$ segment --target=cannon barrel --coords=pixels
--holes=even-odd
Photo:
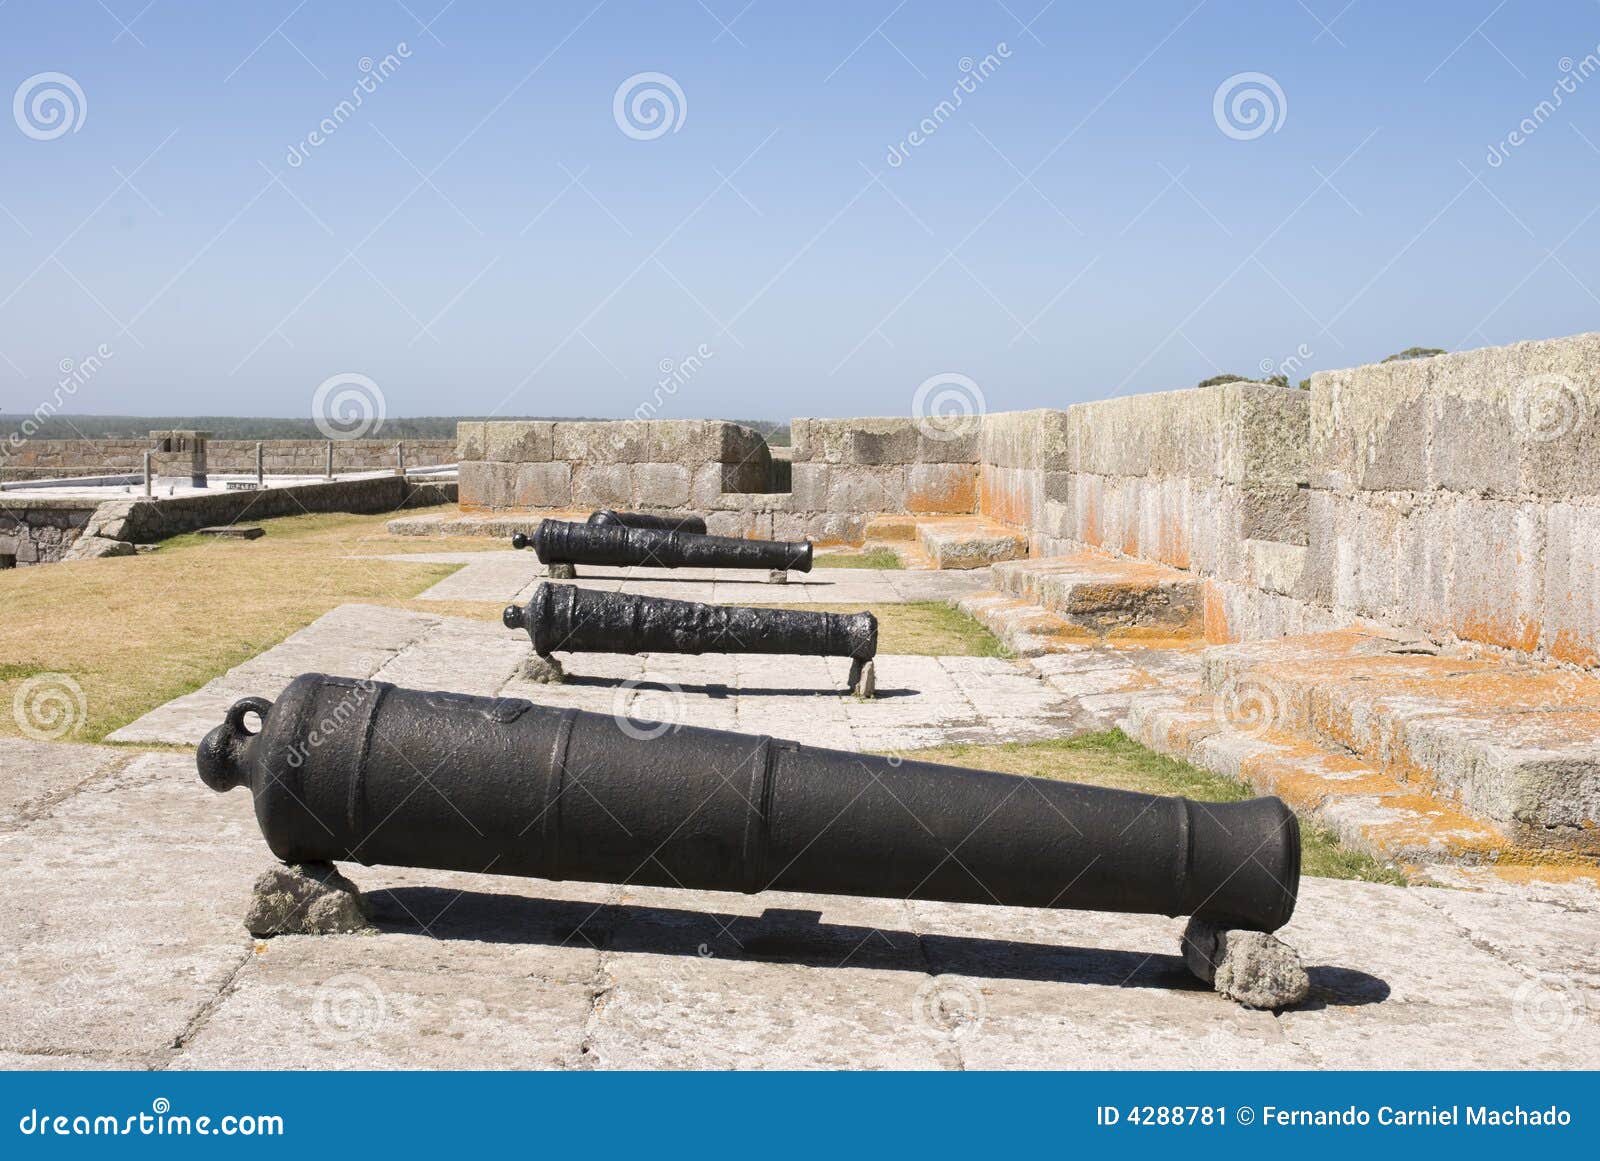
[[[706,535],[707,527],[704,519],[696,515],[664,516],[645,513],[623,512],[610,509],[600,509],[588,516],[587,523],[591,525],[616,525],[639,528],[674,530]]]
[[[860,662],[874,658],[877,645],[877,619],[869,612],[848,614],[719,605],[612,592],[542,582],[525,606],[508,605],[502,616],[507,628],[527,630],[536,652],[546,656],[556,651],[642,653],[751,653],[846,657]]]
[[[714,567],[806,571],[812,568],[812,545],[807,541],[768,541],[619,525],[584,523],[545,519],[531,537],[518,533],[511,538],[514,548],[533,547],[540,561],[546,564],[643,565],[658,567]]]
[[[250,697],[235,703],[197,751],[200,778],[215,791],[247,785],[267,844],[286,863],[331,860],[598,882],[747,892],[770,890],[1204,917],[1220,925],[1272,931],[1287,922],[1295,905],[1300,859],[1298,822],[1278,798],[1211,803],[811,747],[768,737],[692,727],[652,726],[606,715],[509,699],[407,690],[374,681],[306,674],[296,678],[274,702]]]

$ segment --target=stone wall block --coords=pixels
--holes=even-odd
[[[650,508],[676,508],[688,506],[691,495],[692,473],[690,467],[680,463],[651,463],[637,465],[633,471],[634,504]]]
[[[579,507],[625,507],[631,503],[634,492],[632,463],[590,462],[579,464],[572,468],[572,502]]]

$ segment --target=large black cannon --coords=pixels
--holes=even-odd
[[[1296,903],[1301,841],[1296,819],[1277,797],[1210,803],[804,746],[767,737],[691,727],[643,730],[607,715],[507,699],[408,690],[370,681],[306,673],[274,701],[249,697],[235,703],[197,749],[200,778],[215,791],[247,786],[266,842],[284,862],[343,861],[611,883],[747,892],[775,890],[1035,907],[1199,916],[1221,926],[1273,931],[1288,921]]]
[[[602,509],[594,512],[588,517],[587,523],[591,525],[617,525],[638,528],[648,528],[706,534],[707,526],[704,519],[696,515],[665,516],[646,513],[624,512],[611,509]]]
[[[861,693],[865,665],[873,660],[877,646],[877,619],[869,612],[842,614],[798,610],[729,606],[604,591],[541,582],[526,605],[505,607],[502,620],[508,628],[526,630],[538,655],[548,663],[553,652],[652,653],[746,653],[844,657],[851,660],[850,688]]]
[[[533,547],[540,561],[550,567],[552,576],[571,577],[575,565],[732,568],[769,570],[776,579],[791,570],[809,572],[812,566],[812,546],[809,542],[767,541],[606,524],[581,523],[548,519],[542,521],[531,538],[519,532],[512,537],[513,548]]]

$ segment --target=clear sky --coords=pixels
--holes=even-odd
[[[1291,377],[1371,361],[1412,344],[1458,349],[1597,329],[1600,282],[1600,4],[1583,2],[1099,2],[579,2],[0,0],[0,74],[14,114],[0,130],[0,412],[28,412],[59,389],[62,368],[96,363],[62,411],[307,416],[318,384],[351,373],[376,382],[391,416],[469,413],[628,415],[657,398],[660,417],[909,414],[918,384],[937,374],[970,376],[993,411],[1188,386],[1211,373],[1284,368]],[[630,110],[629,94],[653,86],[669,103]],[[663,396],[660,367],[698,364]]]

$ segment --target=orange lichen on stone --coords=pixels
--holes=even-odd
[[[1232,643],[1235,639],[1229,627],[1225,601],[1220,589],[1214,584],[1208,581],[1204,584],[1203,603],[1203,634],[1206,641],[1212,644],[1223,644]]]
[[[1564,629],[1557,632],[1549,643],[1548,650],[1550,656],[1558,660],[1589,668],[1600,666],[1600,638],[1595,635],[1581,636],[1576,630]]]
[[[1329,753],[1300,738],[1274,731],[1263,739],[1272,745],[1271,752],[1246,758],[1240,764],[1241,775],[1257,790],[1278,795],[1292,807],[1307,811],[1316,809],[1331,795],[1381,795],[1395,792],[1394,782],[1352,756]]]
[[[1241,763],[1241,774],[1256,790],[1277,795],[1298,812],[1313,813],[1336,799],[1360,798],[1372,802],[1381,818],[1357,826],[1366,849],[1389,854],[1428,852],[1430,860],[1466,862],[1497,861],[1502,859],[1543,857],[1543,853],[1530,849],[1515,850],[1511,841],[1488,824],[1435,797],[1406,786],[1352,756],[1326,752],[1295,736],[1274,732],[1263,738],[1273,746],[1267,754],[1251,757]]]
[[[978,509],[978,487],[976,477],[970,473],[964,473],[950,479],[942,486],[907,493],[905,503],[907,510],[914,514],[960,514],[971,513]]]
[[[1104,538],[1099,503],[1099,495],[1097,491],[1089,490],[1084,493],[1085,502],[1081,518],[1081,525],[1077,538],[1085,543],[1098,546],[1103,545]]]
[[[1027,498],[1022,489],[996,481],[993,472],[985,471],[980,482],[977,510],[980,514],[1018,526],[1027,526],[1030,522]]]
[[[1461,638],[1528,653],[1536,650],[1543,627],[1536,618],[1498,612],[1464,611],[1454,618],[1453,629]]]
[[[1187,569],[1191,567],[1191,555],[1186,526],[1176,518],[1163,519],[1157,551],[1162,561],[1175,567]]]

